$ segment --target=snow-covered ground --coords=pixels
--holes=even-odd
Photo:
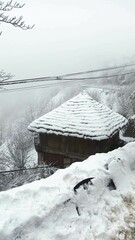
[[[113,240],[126,239],[131,240],[135,239],[135,153],[135,142],[132,142],[121,148],[108,153],[97,154],[80,163],[73,163],[70,167],[63,170],[59,170],[53,175],[46,179],[37,181],[23,186],[0,193],[0,240],[13,240],[17,239],[26,240],[93,240]],[[92,185],[88,184],[86,189],[82,186],[75,192],[73,188],[81,181],[93,176]]]

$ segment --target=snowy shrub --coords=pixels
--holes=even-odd
[[[0,191],[4,191],[9,189],[24,185],[25,184],[30,183],[37,180],[44,179],[48,177],[54,173],[57,169],[53,167],[43,166],[45,167],[40,168],[34,167],[36,168],[22,170],[13,172],[12,171],[7,173],[6,172],[1,174],[0,175]]]

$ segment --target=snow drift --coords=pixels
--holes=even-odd
[[[0,193],[0,240],[12,240],[16,239],[29,240],[93,240],[104,240],[135,239],[135,178],[134,174],[135,168],[135,142],[132,142],[123,147],[108,153],[97,154],[80,163],[73,163],[70,167],[63,170],[59,170],[53,175],[46,179],[38,181],[10,190]],[[84,179],[90,178],[93,177],[92,184],[88,184],[87,187],[80,186],[75,194],[74,190],[74,186]]]

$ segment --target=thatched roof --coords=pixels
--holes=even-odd
[[[69,100],[57,108],[41,117],[31,123],[28,128],[29,130],[34,132],[52,134],[68,136],[77,136],[75,137],[94,139],[96,140],[107,139],[112,136],[117,132],[124,126],[126,125],[127,121],[124,117],[117,113],[111,110],[107,107],[99,103],[93,99],[86,93],[84,94],[80,94],[73,98]]]

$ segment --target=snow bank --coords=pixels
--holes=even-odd
[[[59,170],[52,176],[46,179],[38,181],[10,190],[0,193],[0,240],[15,240],[13,239],[31,240],[102,240],[135,239],[135,178],[134,174],[135,166],[135,141],[134,143],[130,143],[123,147],[108,153],[98,154],[91,156],[86,160],[80,163],[73,163],[70,167],[63,170]],[[73,190],[74,186],[81,181],[90,177],[95,177],[92,181],[92,185],[88,185],[85,190],[82,185],[77,191],[77,195]]]

